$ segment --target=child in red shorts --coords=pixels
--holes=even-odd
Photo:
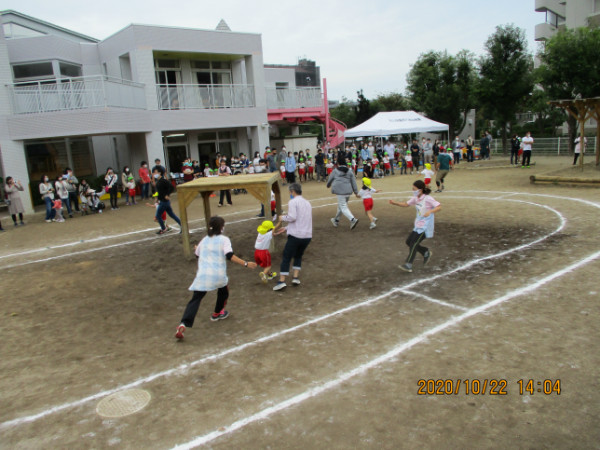
[[[426,187],[429,187],[432,178],[435,174],[435,172],[431,170],[431,164],[427,163],[425,163],[425,169],[420,173],[424,175],[424,182]]]
[[[311,156],[308,156],[307,159],[308,175],[308,179],[310,180],[314,180],[314,164]]]
[[[373,216],[372,210],[373,208],[373,204],[372,193],[376,193],[381,192],[381,190],[377,190],[371,187],[371,179],[364,177],[362,178],[363,184],[362,189],[358,192],[357,197],[363,198],[363,203],[365,210],[366,214],[370,221],[370,225],[369,229],[372,229],[376,227],[377,218]]]
[[[276,277],[277,273],[275,272],[271,272],[271,255],[269,250],[274,231],[281,225],[281,220],[275,225],[270,221],[263,221],[261,225],[257,229],[258,233],[255,245],[255,252],[254,257],[256,264],[260,266],[263,270],[259,274],[259,275],[264,284],[269,280],[271,280]]]

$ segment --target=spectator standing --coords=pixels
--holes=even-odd
[[[322,151],[323,150],[319,148],[316,155],[315,156],[315,167],[317,178],[317,182],[321,181],[325,181],[325,167],[324,156]]]
[[[230,189],[221,189],[220,192],[220,199],[217,207],[222,207],[225,195],[227,199],[227,204],[231,206],[232,205],[231,194]],[[232,174],[231,170],[226,164],[226,160],[222,158],[218,172],[218,176],[222,177],[227,176],[231,176]]]
[[[75,175],[73,173],[72,169],[67,167],[65,170],[64,175],[67,175],[67,188],[69,195],[69,200],[72,207],[78,212],[80,211],[79,206],[78,196],[78,192],[77,186],[79,182]]]
[[[46,212],[45,221],[48,223],[52,222],[54,218],[55,212],[52,206],[53,206],[54,189],[47,175],[43,175],[40,182],[39,187],[39,191],[45,203],[46,208]]]
[[[482,160],[489,159],[490,146],[490,142],[489,139],[485,133],[483,133],[480,142],[480,157]]]
[[[67,205],[67,211],[70,218],[74,217],[73,216],[72,211],[69,199],[69,193],[67,187],[66,175],[59,175],[55,182],[55,191],[61,200],[63,205]]]
[[[126,198],[126,205],[128,206],[135,203],[135,190],[131,192],[129,188],[130,178],[134,178],[128,166],[124,166],[121,178],[121,183],[123,192]],[[133,188],[135,189],[135,183]],[[130,195],[133,193],[133,196]]]
[[[513,165],[513,157],[514,159],[514,165],[518,165],[518,154],[521,146],[521,142],[519,138],[516,134],[514,134],[511,140],[511,155],[510,164]]]
[[[395,149],[395,145],[393,144],[389,141],[388,140],[384,146],[384,156],[387,151],[387,153],[388,161],[391,167],[391,174],[393,175],[395,174],[394,169]]]
[[[148,165],[146,161],[142,161],[138,173],[140,179],[141,187],[141,200],[149,199],[150,185],[152,180],[151,179],[149,170]]]
[[[111,167],[108,167],[105,175],[106,191],[110,197],[111,210],[115,210],[119,209],[118,206],[118,201],[117,197],[118,191],[118,186],[117,184],[118,178]]]
[[[288,152],[288,154],[285,160],[286,175],[286,179],[289,184],[295,183],[296,160],[292,153],[293,152]]]
[[[581,153],[580,137],[577,137],[574,142],[575,144],[573,165],[576,165],[578,159]],[[583,152],[584,154],[587,146],[587,139],[588,138],[584,137],[584,138]]]
[[[459,136],[455,136],[455,139],[452,145],[452,149],[454,161],[454,164],[459,164],[461,155],[461,151],[462,147],[461,142]]]
[[[19,225],[17,221],[17,214],[19,219],[21,226],[25,225],[23,218],[24,210],[22,202],[20,198],[19,191],[25,191],[20,181],[16,181],[10,176],[6,177],[5,192],[8,202],[8,211],[12,218],[15,228]]]
[[[411,160],[413,164],[413,166],[418,172],[419,166],[420,152],[420,148],[417,139],[413,139],[412,143],[410,147],[411,155]]]
[[[522,140],[523,149],[522,162],[522,168],[530,168],[530,162],[532,151],[532,146],[535,140],[531,136],[531,132],[527,131],[526,136]]]
[[[473,148],[474,143],[473,136],[469,135],[466,142],[467,154],[467,162],[472,162],[474,161]]]
[[[432,163],[433,159],[433,147],[431,141],[432,140],[428,138],[425,142],[423,150],[424,154],[424,163]]]

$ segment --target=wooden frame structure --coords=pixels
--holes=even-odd
[[[199,178],[177,186],[179,210],[182,227],[183,247],[185,258],[191,258],[192,254],[190,242],[187,208],[199,194],[202,195],[205,219],[207,227],[211,216],[210,197],[212,192],[233,189],[245,189],[261,203],[265,205],[265,219],[272,220],[270,205],[272,190],[275,196],[277,216],[281,216],[281,193],[279,181],[281,177],[279,171],[271,173],[263,174],[242,175]]]
[[[589,118],[594,118],[597,124],[596,137],[595,162],[596,166],[600,165],[600,97],[593,98],[566,100],[559,100],[547,102],[551,105],[559,107],[565,110],[579,122],[580,128],[580,145],[581,151],[579,161],[579,165],[583,171],[584,147],[584,133],[585,123]]]

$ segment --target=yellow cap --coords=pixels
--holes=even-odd
[[[430,163],[426,163],[425,166],[425,168],[429,170],[431,169],[431,165]]]
[[[362,180],[364,185],[368,187],[371,187],[371,179],[370,179],[367,177],[363,177]]]
[[[263,221],[261,225],[257,228],[257,231],[261,234],[266,234],[266,233],[274,228],[274,225],[272,221]]]
[[[158,197],[158,192],[156,192],[151,196],[155,197]]]

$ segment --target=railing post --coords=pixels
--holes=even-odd
[[[560,153],[560,148],[561,138],[559,135],[558,140],[558,150],[557,154],[559,157]]]
[[[105,86],[105,78],[103,75],[101,78],[101,84],[102,88],[103,98],[104,107],[107,107],[107,98]]]

